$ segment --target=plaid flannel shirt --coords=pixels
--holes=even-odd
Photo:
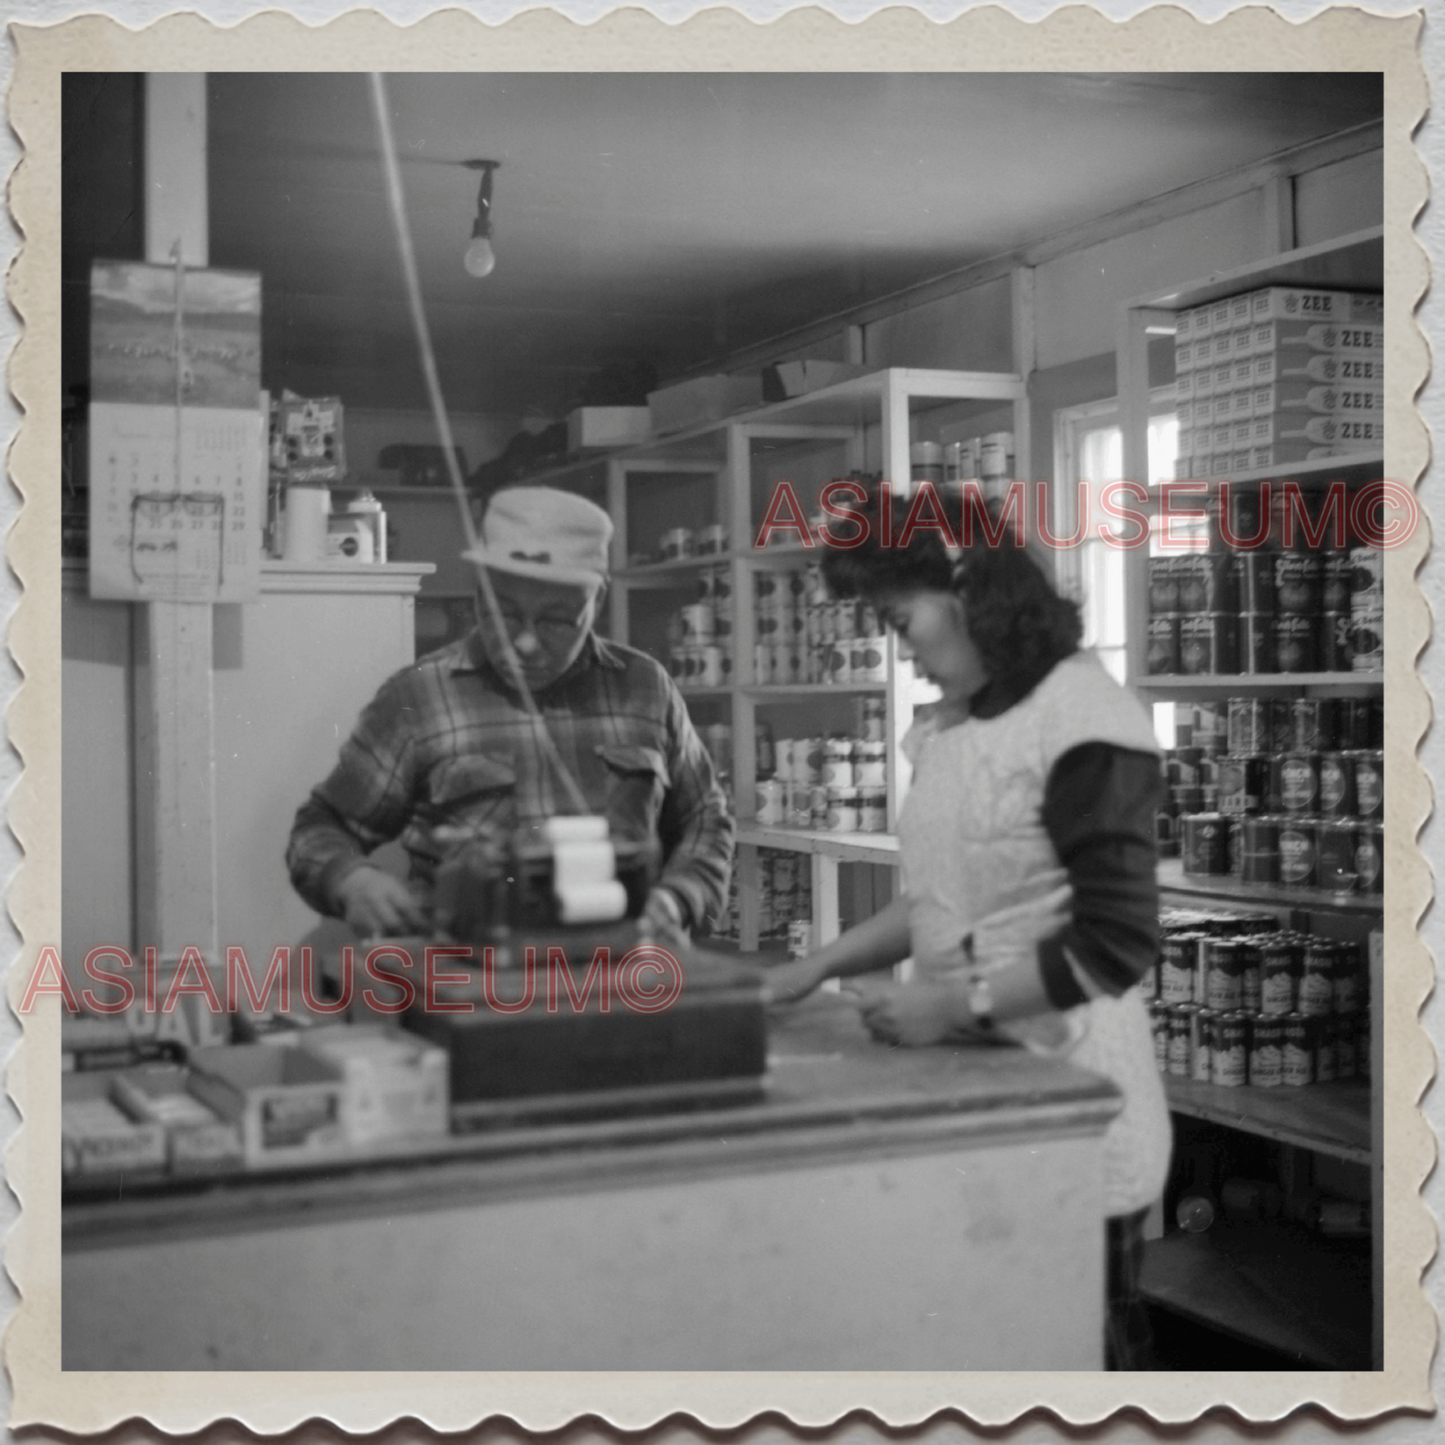
[[[398,836],[410,857],[412,880],[428,887],[446,848],[432,831],[457,828],[506,831],[570,810],[554,770],[544,767],[534,725],[513,690],[489,664],[476,631],[390,677],[364,711],[333,770],[298,811],[286,855],[291,880],[302,897],[321,913],[337,914],[336,886],[377,846]],[[676,687],[660,664],[639,651],[592,635],[569,672],[535,696],[549,734],[593,811],[606,815],[617,838],[660,841],[664,863],[659,881],[680,896],[694,926],[718,920],[726,900],[735,831],[728,802]]]

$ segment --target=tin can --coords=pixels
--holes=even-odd
[[[1180,670],[1180,619],[1178,614],[1162,614],[1149,617],[1147,625],[1147,642],[1146,669],[1150,675],[1177,674]]]
[[[1355,799],[1357,816],[1366,819],[1381,819],[1383,815],[1384,789],[1383,751],[1366,749],[1355,753]]]
[[[764,826],[780,826],[784,823],[785,793],[784,784],[776,780],[765,780],[757,783],[755,787],[755,816],[758,823]]]
[[[1205,991],[1203,1001],[1210,1010],[1219,1013],[1235,1012],[1241,1009],[1243,1002],[1243,962],[1241,946],[1237,939],[1211,939],[1204,945],[1205,961]]]
[[[878,697],[868,697],[858,700],[858,718],[857,735],[863,742],[881,742],[885,740],[886,730],[886,700]]]
[[[1307,817],[1291,815],[1281,819],[1279,837],[1279,881],[1284,884],[1301,887],[1313,886],[1315,878],[1315,841],[1313,821]]]
[[[1304,697],[1295,699],[1289,704],[1291,723],[1290,751],[1318,753],[1333,747],[1330,704],[1328,700]]]
[[[1377,822],[1362,822],[1356,828],[1356,854],[1355,865],[1359,892],[1377,895],[1383,893],[1383,826]]]
[[[841,642],[850,641],[858,635],[858,608],[855,600],[841,600],[832,604],[833,614],[833,629],[835,640]]]
[[[1192,741],[1194,745],[1200,747],[1206,757],[1223,755],[1227,750],[1227,702],[1201,702],[1192,705],[1193,713]]]
[[[867,637],[856,637],[850,642],[851,680],[853,684],[876,684],[885,683],[887,679],[887,641],[885,636]]]
[[[1238,575],[1233,555],[1227,552],[1191,553],[1174,560],[1174,574],[1177,582],[1178,610],[1183,613],[1237,612],[1239,607]]]
[[[825,741],[821,780],[828,788],[852,788],[856,782],[853,758],[853,743],[851,739],[841,738],[830,738]]]
[[[1251,1020],[1251,1040],[1249,1054],[1249,1082],[1252,1086],[1269,1088],[1281,1086],[1283,1070],[1284,1022],[1282,1018],[1257,1016]]]
[[[1319,822],[1316,827],[1316,887],[1338,892],[1354,890],[1357,882],[1356,853],[1356,824],[1351,821],[1332,819]]]
[[[730,672],[730,660],[722,647],[713,644],[699,648],[701,665],[698,681],[702,687],[724,687]]]
[[[804,958],[810,953],[812,944],[812,925],[809,919],[792,919],[788,925],[788,959],[793,960]]]
[[[1234,553],[1239,608],[1242,613],[1272,615],[1276,612],[1275,553],[1256,549]]]
[[[1335,1022],[1335,1066],[1336,1078],[1342,1080],[1355,1079],[1358,1074],[1357,1043],[1358,1035],[1356,1025],[1358,1014],[1336,1016]]]
[[[1215,1027],[1215,1014],[1207,1008],[1194,1007],[1191,1017],[1190,1061],[1190,1077],[1196,1081],[1206,1083],[1211,1082],[1212,1070],[1212,1050]]]
[[[1348,551],[1337,551],[1323,554],[1321,571],[1321,610],[1328,613],[1346,613],[1350,611],[1353,586],[1352,579],[1352,558]]]
[[[1184,675],[1231,674],[1239,672],[1238,618],[1232,613],[1213,611],[1181,615],[1179,626],[1179,671]]]
[[[1168,1058],[1168,1033],[1170,1013],[1169,1006],[1157,1001],[1150,1006],[1149,1014],[1154,1046],[1156,1068],[1161,1073],[1167,1072]]]
[[[1349,752],[1328,752],[1320,755],[1320,785],[1319,810],[1323,815],[1333,817],[1350,817],[1355,815],[1355,757]]]
[[[769,642],[759,642],[754,645],[754,683],[761,686],[775,685],[776,680],[776,652],[773,644]]]
[[[1349,553],[1350,565],[1351,607],[1355,608],[1359,603],[1383,605],[1383,553],[1376,549],[1356,547]]]
[[[1276,650],[1273,614],[1247,612],[1240,614],[1238,626],[1239,632],[1239,672],[1246,674],[1263,674],[1276,672]]]
[[[818,830],[826,830],[828,825],[829,791],[824,785],[819,783],[809,786],[809,796],[812,828]]]
[[[847,640],[841,640],[830,647],[827,660],[827,682],[836,686],[846,686],[852,684],[851,649]]]
[[[1337,1047],[1338,1031],[1337,1020],[1332,1016],[1325,1016],[1315,1020],[1315,1067],[1314,1082],[1319,1083],[1333,1082],[1337,1077]]]
[[[1336,955],[1334,979],[1334,1012],[1338,1015],[1353,1015],[1358,1013],[1363,1005],[1364,965],[1359,944],[1341,942],[1336,945]]]
[[[1159,972],[1159,996],[1162,1002],[1170,1005],[1192,1001],[1194,997],[1194,977],[1199,943],[1203,934],[1187,933],[1165,934],[1160,945]]]
[[[1152,1005],[1159,997],[1159,963],[1157,959],[1148,966],[1136,985],[1141,999],[1148,1004]]]
[[[1275,761],[1279,807],[1286,813],[1293,814],[1313,813],[1317,810],[1320,793],[1319,754],[1301,752],[1281,754]]]
[[[1232,755],[1248,755],[1267,754],[1271,749],[1269,699],[1231,698],[1228,702],[1227,727],[1227,752]]]
[[[1223,874],[1227,872],[1227,838],[1223,816],[1215,812],[1183,816],[1183,872],[1190,874]]]
[[[868,741],[860,740],[855,742],[853,750],[855,782],[859,787],[882,787],[886,785],[885,744],[881,741]]]
[[[665,531],[660,539],[659,548],[663,560],[678,560],[692,554],[694,543],[693,532],[684,526]]]
[[[1340,698],[1335,701],[1335,746],[1339,751],[1352,751],[1370,747],[1371,698]]]
[[[1278,612],[1282,615],[1311,616],[1320,610],[1323,572],[1322,559],[1318,553],[1292,551],[1275,554],[1275,580]]]
[[[1283,1019],[1283,1036],[1281,1081],[1284,1086],[1294,1087],[1308,1085],[1314,1082],[1316,1020],[1294,1011]]]
[[[1245,1085],[1248,1079],[1248,1058],[1250,1035],[1250,1022],[1247,1016],[1238,1011],[1219,1015],[1215,1022],[1214,1043],[1211,1052],[1212,1083],[1220,1086],[1237,1087]]]
[[[1266,1016],[1283,1016],[1296,1010],[1296,957],[1292,947],[1287,940],[1276,936],[1261,942],[1260,950],[1261,991],[1259,1012]]]
[[[1179,599],[1180,591],[1174,558],[1164,557],[1149,558],[1149,610],[1152,615],[1170,614],[1181,610]]]
[[[882,833],[886,831],[887,796],[885,787],[863,786],[858,789],[859,793],[859,831],[867,833]]]
[[[1279,673],[1297,673],[1317,670],[1318,641],[1317,634],[1319,619],[1317,614],[1282,613],[1274,621],[1275,659]]]
[[[1351,614],[1350,641],[1352,652],[1350,670],[1354,672],[1377,672],[1383,669],[1384,624],[1383,609],[1365,613],[1357,610]]]
[[[828,806],[825,826],[828,831],[841,832],[858,832],[860,825],[860,801],[858,789],[851,787],[831,787],[827,789]]]
[[[792,780],[786,783],[786,821],[788,826],[806,830],[812,826],[811,797],[811,784]]]
[[[1227,756],[1221,759],[1218,766],[1219,809],[1223,814],[1239,816],[1261,812],[1268,792],[1269,760],[1265,755]]]
[[[1271,814],[1240,818],[1240,854],[1238,875],[1244,882],[1263,883],[1277,882],[1279,877],[1279,819]]]
[[[1241,966],[1242,998],[1241,1009],[1252,1015],[1261,1012],[1262,962],[1260,946],[1254,937],[1239,939]]]
[[[1180,1077],[1189,1077],[1191,1069],[1190,1049],[1196,1011],[1195,1005],[1186,1003],[1174,1006],[1170,1010],[1168,1028],[1167,1070],[1169,1074]]]
[[[1317,661],[1321,671],[1352,671],[1355,652],[1354,622],[1350,613],[1326,612],[1321,614],[1317,648]]]
[[[1305,948],[1298,994],[1300,1012],[1307,1016],[1316,1017],[1334,1012],[1336,953],[1334,945],[1324,939],[1312,939]]]

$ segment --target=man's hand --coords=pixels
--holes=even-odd
[[[767,1001],[771,1004],[784,1004],[796,1002],[811,993],[823,982],[827,975],[814,959],[805,957],[766,969],[764,982],[767,993]]]
[[[930,983],[896,984],[873,989],[860,1001],[863,1023],[878,1041],[908,1047],[922,1047],[937,1043],[966,1026],[967,1007],[958,990],[946,984]]]
[[[640,921],[644,935],[666,946],[686,947],[689,941],[683,918],[682,906],[677,896],[671,889],[661,885],[651,888]]]
[[[369,864],[363,864],[347,874],[335,891],[343,919],[363,936],[398,935],[418,932],[427,926],[426,912],[407,885],[392,875]]]

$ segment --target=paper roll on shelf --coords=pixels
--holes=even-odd
[[[289,562],[320,562],[326,560],[328,545],[328,525],[330,510],[330,491],[325,487],[289,486],[286,495],[286,537],[285,560]]]

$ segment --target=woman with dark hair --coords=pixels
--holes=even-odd
[[[1162,787],[1152,724],[1139,704],[1080,645],[1078,609],[1057,594],[1028,550],[1006,533],[1001,544],[948,549],[936,531],[912,531],[902,548],[881,542],[904,534],[902,510],[885,531],[872,498],[862,545],[828,552],[823,570],[833,592],[872,600],[918,673],[937,684],[942,698],[910,731],[903,745],[915,771],[898,823],[904,890],[892,905],[814,954],[770,973],[773,1000],[799,999],[825,979],[865,973],[913,957],[914,979],[870,991],[863,1021],[883,1042],[919,1046],[968,1036],[1012,1041],[1059,1056],[1111,1078],[1125,1102],[1105,1135],[1104,1164],[1108,1255],[1107,1364],[1114,1369],[1147,1368],[1150,1329],[1137,1289],[1144,1216],[1165,1182],[1172,1137],[1146,1009],[1135,985],[1154,959],[1158,933],[1154,822]]]

